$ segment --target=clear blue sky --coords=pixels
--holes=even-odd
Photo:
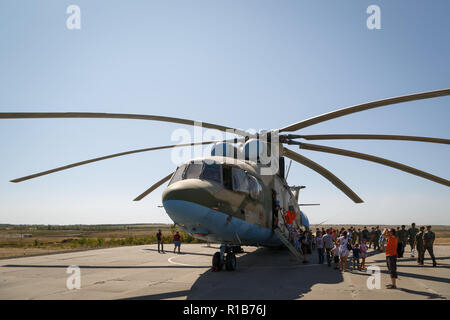
[[[0,112],[80,111],[151,114],[194,119],[245,129],[272,129],[350,105],[401,95],[450,87],[450,2],[446,0],[348,1],[229,0],[85,1],[29,1],[1,0],[0,5]],[[160,206],[162,187],[140,202],[132,202],[135,197],[175,168],[170,159],[171,151],[159,151],[103,161],[18,184],[7,182],[14,178],[81,160],[132,149],[171,144],[171,133],[180,126],[174,124],[132,120],[66,119],[44,120],[0,120],[0,223],[26,223],[63,224],[172,222]],[[321,206],[304,209],[313,224],[328,219],[330,223],[450,224],[450,192],[449,188],[394,169],[356,159],[303,151],[306,156],[326,167],[345,182],[364,200],[365,204],[355,204],[326,180],[308,168],[293,163],[288,181],[292,184],[308,186],[301,194],[301,202],[320,202]],[[449,138],[450,97],[401,104],[352,115],[307,128],[300,133],[368,133],[418,135]],[[413,142],[324,141],[323,144],[379,155],[449,179],[450,152],[448,146]],[[373,3],[381,7],[381,30],[370,30],[366,27],[367,7]],[[81,30],[68,30],[66,9],[71,3],[81,7]]]

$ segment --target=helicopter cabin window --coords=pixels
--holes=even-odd
[[[225,188],[229,190],[233,190],[232,183],[232,168],[228,166],[224,165],[222,166],[223,180],[223,184]]]
[[[232,168],[232,172],[233,190],[235,191],[247,193],[249,192],[249,184],[246,172],[244,170],[236,168]]]
[[[248,175],[249,187],[249,191],[250,197],[256,200],[259,199],[262,194],[262,188],[260,184],[256,178],[250,175]]]
[[[203,168],[203,163],[197,163],[193,162],[189,164],[184,173],[183,179],[199,179]]]
[[[221,166],[218,164],[214,164],[216,163],[209,164],[205,163],[202,173],[200,177],[202,179],[214,182],[221,183]]]
[[[178,181],[182,180],[184,171],[185,171],[186,167],[185,163],[184,165],[178,167],[176,171],[172,177],[172,178],[169,184],[170,185]]]

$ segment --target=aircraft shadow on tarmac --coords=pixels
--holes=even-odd
[[[289,260],[289,252],[285,250],[278,250],[267,248],[260,248],[237,258],[237,270],[230,272],[225,271],[217,272],[208,271],[201,275],[193,285],[186,299],[214,299],[221,300],[226,299],[277,300],[289,300],[296,299],[311,291],[311,287],[319,283],[326,284],[336,284],[342,282],[343,278],[341,273],[326,265],[317,265],[317,255],[308,255],[309,265]]]
[[[192,255],[207,256],[211,256],[211,254],[207,253],[203,253],[191,252],[181,251],[180,255]],[[177,253],[172,251],[174,250],[165,250],[164,253],[167,254],[172,254]],[[152,251],[156,252],[159,250],[155,249],[147,248],[142,250],[148,251]]]
[[[185,269],[200,268],[204,269],[206,266],[197,266],[191,265],[187,266],[179,265],[169,265],[135,266],[111,265],[107,266],[101,265],[76,265],[81,269],[157,269],[161,268],[162,269]],[[66,268],[70,266],[66,264],[64,265],[22,265],[10,264],[8,265],[4,265],[1,267],[12,268]]]
[[[255,300],[290,300],[298,298],[311,291],[312,286],[320,283],[325,284],[335,284],[343,281],[342,274],[326,264],[322,265],[315,265],[318,263],[316,254],[308,256],[309,264],[304,265],[297,261],[289,261],[289,251],[284,250],[265,248],[260,248],[252,252],[237,256],[237,269],[233,271],[227,271],[213,272],[209,270],[203,273],[192,286],[190,290],[186,290],[167,293],[134,297],[128,299],[140,299],[147,300],[183,297],[194,300],[238,300],[242,299]]]

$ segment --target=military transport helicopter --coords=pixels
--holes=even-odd
[[[288,231],[284,228],[282,213],[289,209],[295,212],[295,222],[300,228],[309,229],[309,220],[300,209],[298,202],[298,194],[301,187],[290,187],[286,180],[284,159],[286,157],[311,169],[323,176],[356,203],[363,203],[362,199],[340,179],[319,164],[304,156],[285,147],[284,145],[294,145],[302,149],[335,154],[370,161],[401,170],[449,187],[450,181],[400,163],[371,155],[343,149],[301,142],[297,139],[314,140],[359,139],[417,141],[444,144],[450,144],[450,139],[397,135],[367,134],[334,134],[310,135],[286,134],[326,121],[354,113],[385,106],[411,101],[450,95],[450,88],[385,99],[344,108],[295,123],[277,130],[263,131],[255,134],[226,126],[177,118],[149,115],[73,112],[67,113],[0,113],[0,119],[61,118],[100,118],[148,120],[168,122],[219,130],[234,134],[236,138],[219,141],[206,141],[184,144],[168,145],[128,151],[105,156],[71,164],[19,178],[10,181],[17,183],[52,173],[99,161],[130,154],[172,148],[199,145],[213,145],[210,156],[187,161],[133,200],[140,201],[157,188],[169,181],[168,187],[162,193],[162,203],[168,215],[181,229],[195,237],[212,242],[218,242],[229,248],[243,245],[280,246],[283,240],[276,230],[281,230],[286,235]],[[226,263],[227,270],[234,270],[236,266],[236,258],[233,250],[227,250]],[[219,263],[217,257],[224,256],[215,253],[212,265]]]

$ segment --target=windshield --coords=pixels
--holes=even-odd
[[[200,178],[201,173],[203,168],[203,163],[190,163],[186,170],[184,174],[184,179],[196,179]]]
[[[221,174],[222,166],[219,164],[213,163],[211,164],[194,162],[189,164],[185,164],[177,168],[169,184],[170,185],[178,181],[186,179],[199,179],[206,180],[214,182],[221,184],[222,182],[222,172]]]
[[[181,165],[183,166],[178,167],[176,171],[172,177],[172,178],[169,184],[170,185],[178,181],[182,180],[184,172],[186,168],[186,165]]]
[[[202,179],[208,180],[214,182],[221,183],[221,165],[217,164],[207,164],[205,163],[201,176],[201,180]]]

